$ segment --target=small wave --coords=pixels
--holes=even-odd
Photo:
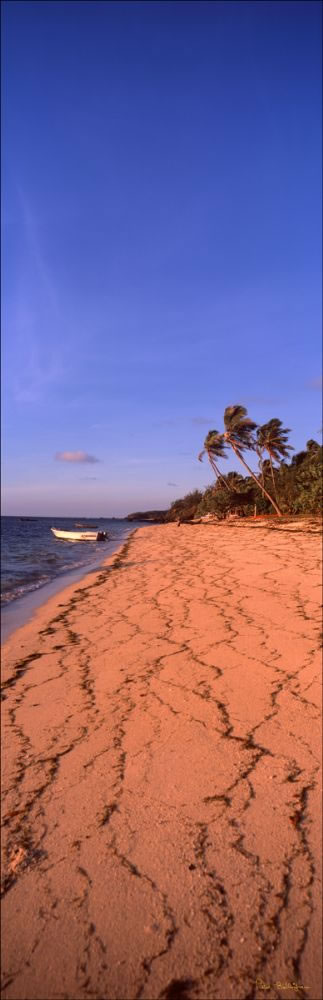
[[[124,525],[108,524],[102,526],[109,528],[109,544],[106,548],[99,543],[74,543],[74,547],[54,540],[50,532],[49,520],[39,520],[37,531],[25,530],[16,518],[5,520],[2,553],[2,582],[1,605],[7,605],[41,588],[68,573],[85,573],[103,561],[116,541],[120,544],[128,535],[131,530]],[[73,526],[70,522],[63,521],[65,528]]]
[[[31,583],[27,583],[23,585],[13,587],[11,590],[7,590],[1,594],[1,605],[5,605],[36,590],[50,581],[50,577],[47,575],[43,575],[38,578],[38,580]]]

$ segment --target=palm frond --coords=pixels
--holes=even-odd
[[[255,446],[255,442],[253,437],[253,433],[256,429],[258,425],[247,416],[247,410],[244,406],[236,404],[236,405],[227,407],[224,414],[225,438],[229,443],[232,442],[241,450],[253,450]]]
[[[239,404],[237,404],[226,407],[224,414],[224,424],[227,429],[233,429],[237,422],[240,422],[242,418],[247,416],[247,409],[243,406]]]
[[[204,444],[204,449],[207,453],[209,457],[211,453],[214,457],[221,458],[226,458],[225,452],[226,446],[223,436],[218,431],[214,429],[209,431],[205,439]]]
[[[267,451],[271,458],[279,463],[282,457],[288,457],[288,452],[294,449],[287,442],[290,429],[283,427],[281,421],[277,418],[273,418],[266,423],[257,428],[257,442],[260,448]]]

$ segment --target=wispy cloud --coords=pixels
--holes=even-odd
[[[179,488],[179,484],[177,484],[173,482],[169,482],[168,481],[167,486],[172,487],[174,487]]]
[[[20,203],[26,258],[25,264],[18,278],[14,306],[11,336],[15,345],[15,363],[12,382],[14,399],[19,403],[33,403],[42,399],[51,386],[58,383],[66,372],[61,348],[58,354],[50,334],[52,326],[63,325],[56,285],[43,249],[36,216],[20,184],[17,189]]]
[[[56,286],[54,281],[43,250],[39,236],[39,230],[36,217],[32,209],[31,205],[20,184],[18,187],[18,193],[21,205],[24,224],[29,250],[32,257],[34,266],[38,274],[38,277],[47,295],[47,298],[58,320],[60,317],[60,311]]]
[[[311,388],[315,390],[322,390],[322,383],[323,381],[322,376],[318,376],[313,378],[307,382],[307,387]]]
[[[130,458],[126,461],[128,465],[154,464],[158,464],[168,460],[162,457],[144,457],[140,458],[137,458]]]
[[[82,477],[80,477],[80,481],[98,481],[98,477],[86,476]]]
[[[13,380],[13,390],[15,399],[17,403],[32,402],[36,402],[43,397],[45,392],[51,386],[59,381],[62,375],[62,369],[61,365],[57,360],[53,351],[48,350],[46,347],[45,352],[35,339],[31,330],[28,330],[28,343],[24,343],[22,338],[20,358],[20,370]]]
[[[57,452],[55,455],[55,460],[64,462],[69,463],[88,463],[90,464],[97,463],[101,460],[96,457],[85,452],[81,451],[69,452],[71,451],[65,451],[63,452]]]
[[[175,426],[177,422],[173,419],[162,419],[157,421],[153,421],[153,426],[156,427],[162,427]]]
[[[268,405],[272,405],[283,402],[282,398],[276,397],[268,397],[260,395],[249,395],[251,396],[244,397],[242,405],[259,404]]]
[[[197,416],[192,418],[192,423],[196,425],[202,426],[203,425],[207,425],[210,427],[214,418],[206,418],[201,416]]]
[[[111,429],[111,424],[103,423],[93,423],[91,426],[92,429]]]

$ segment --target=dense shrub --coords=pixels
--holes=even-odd
[[[176,521],[179,519],[193,519],[196,513],[199,504],[202,499],[203,494],[199,491],[195,490],[186,495],[185,497],[174,501],[166,515],[165,520],[168,521]]]

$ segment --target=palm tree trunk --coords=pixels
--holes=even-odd
[[[239,494],[240,490],[235,487],[232,483],[228,484],[227,480],[224,478],[216,464],[213,459],[211,460],[210,460],[213,470],[214,471],[216,476],[223,482],[226,488],[230,493],[234,492],[235,494]]]
[[[261,477],[262,485],[264,488],[264,474],[263,461],[261,448],[256,448],[259,459],[259,463],[261,472]]]
[[[270,452],[269,453],[270,464],[271,470],[271,474],[273,483],[275,499],[278,504],[278,499],[276,485],[274,474],[273,466],[272,462],[272,458]]]
[[[216,464],[212,458],[209,458],[210,463],[216,477],[220,479],[224,484],[228,491],[231,492],[231,490],[225,479],[222,475]]]
[[[278,506],[270,495],[265,488],[259,481],[248,465],[243,458],[241,454],[234,444],[230,438],[228,438],[230,444],[234,452],[244,466],[247,470],[249,474],[254,480],[257,485],[270,502],[276,511],[278,516],[282,516],[282,512],[280,510]]]

